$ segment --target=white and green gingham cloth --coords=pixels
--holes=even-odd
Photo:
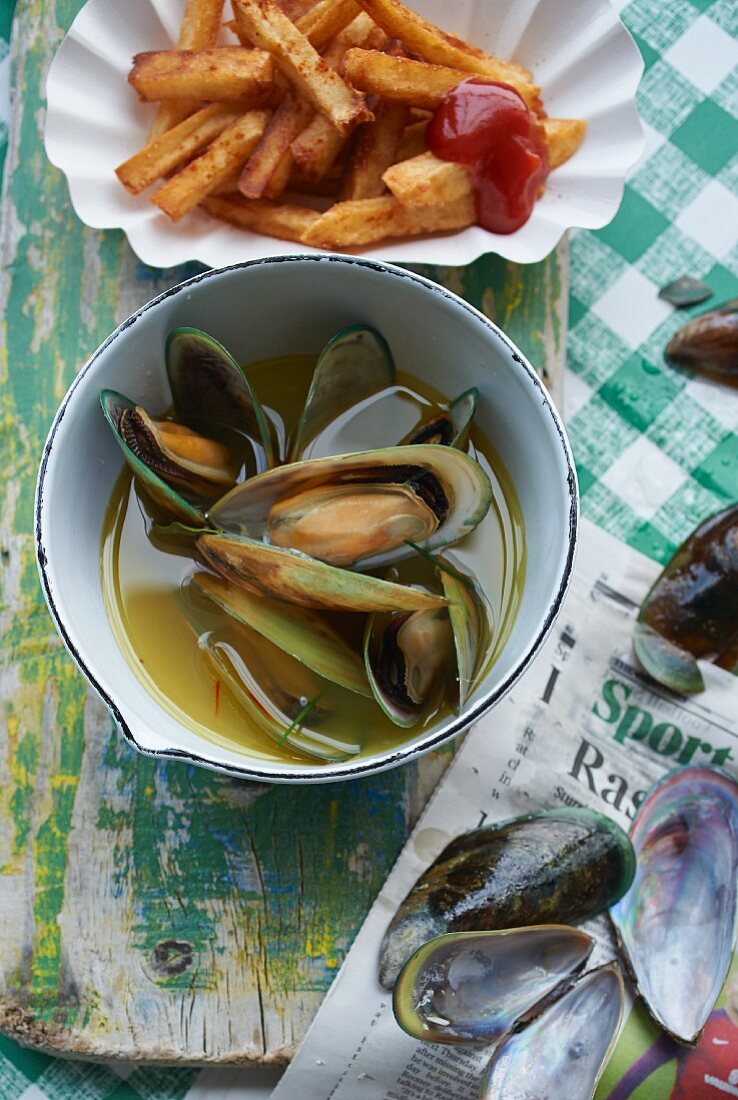
[[[648,138],[647,154],[628,180],[621,211],[603,231],[576,233],[571,242],[570,321],[566,390],[566,417],[579,473],[583,514],[628,544],[663,563],[699,520],[738,498],[738,423],[721,387],[665,366],[662,350],[673,332],[692,315],[738,295],[738,0],[633,0],[617,5],[645,58],[646,70],[637,100]],[[235,1088],[238,1072],[139,1068],[130,1070],[59,1060],[26,1050],[0,1035],[0,1100],[195,1100],[252,1095],[248,1070],[240,1074],[245,1091]],[[712,300],[679,312],[657,297],[659,287],[685,273],[702,279],[715,291]],[[0,0],[0,170],[4,159],[9,109],[8,40],[14,0]]]

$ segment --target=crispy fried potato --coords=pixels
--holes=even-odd
[[[251,50],[238,46],[224,46],[195,52],[182,50],[154,51],[136,55],[128,79],[142,100],[169,100],[244,101],[261,96],[262,102],[273,96],[274,63],[268,52],[260,50]]]
[[[215,46],[222,14],[223,0],[187,0],[177,43],[178,49],[199,50]],[[161,103],[149,134],[150,141],[170,129],[196,110],[199,105],[197,102]]]
[[[252,110],[243,115],[224,130],[208,147],[202,155],[189,164],[154,192],[151,200],[174,220],[178,220],[206,197],[211,191],[245,163],[258,142],[270,118],[270,112],[263,110]]]
[[[398,0],[358,0],[362,7],[388,35],[402,40],[409,51],[429,62],[488,77],[492,80],[508,83],[522,92],[524,88],[528,90],[532,87],[530,71],[517,64],[502,60],[448,34],[407,7]]]
[[[342,68],[345,77],[353,86],[381,97],[435,110],[445,93],[467,78],[467,74],[454,69],[433,65],[412,59],[391,56],[383,52],[352,48],[345,55]]]
[[[346,174],[339,195],[339,200],[353,200],[377,197],[385,193],[386,188],[382,175],[390,165],[394,164],[407,119],[408,109],[406,104],[381,100],[375,108],[375,121],[362,125],[356,133],[348,162]]]
[[[153,183],[186,163],[206,146],[243,113],[239,108],[228,104],[213,104],[200,110],[150,142],[139,152],[115,169],[119,179],[130,193],[137,194]]]
[[[324,178],[346,145],[347,139],[323,115],[317,114],[295,139],[292,143],[291,150],[294,161],[306,179],[316,182]]]
[[[553,119],[545,118],[542,123],[545,133],[550,171],[564,163],[574,155],[582,143],[586,134],[587,125],[586,121],[578,119]]]
[[[426,151],[426,137],[428,122],[425,120],[412,123],[405,127],[398,150],[396,160],[399,162],[419,155]]]
[[[330,43],[332,39],[362,13],[356,0],[320,0],[296,22],[297,29],[307,37],[313,47],[320,52]]]
[[[383,179],[394,196],[404,204],[414,206],[433,206],[450,203],[474,192],[470,175],[462,165],[440,159],[430,152],[425,153],[394,164],[385,171]],[[542,123],[547,149],[550,169],[552,170],[568,160],[579,147],[586,133],[586,123],[581,120],[547,119]]]
[[[303,235],[320,216],[315,210],[287,203],[276,204],[265,200],[247,200],[240,196],[230,195],[226,197],[212,197],[205,199],[202,205],[210,214],[235,226],[285,240],[299,241]]]
[[[271,52],[277,63],[315,109],[327,116],[340,132],[347,133],[358,123],[373,118],[362,96],[347,85],[345,81],[327,65],[307,39],[281,11],[273,0],[234,0],[234,10],[239,27],[258,46]]]
[[[413,158],[394,164],[384,172],[383,179],[394,196],[405,205],[418,206],[435,206],[448,204],[473,194],[472,183],[468,172],[462,165],[437,158],[433,153],[427,152]]]
[[[292,164],[291,143],[313,114],[312,105],[289,94],[274,113],[264,133],[247,163],[239,180],[238,189],[247,199],[259,199],[270,189],[271,197],[276,197],[284,188],[290,175]],[[277,180],[271,185],[272,177],[278,172]]]
[[[474,199],[471,195],[449,205],[440,207],[405,207],[392,195],[375,198],[337,203],[320,216],[301,237],[302,243],[318,248],[333,249],[362,246],[389,237],[413,236],[425,233],[463,228],[473,224],[475,217]]]
[[[323,178],[345,146],[346,138],[333,125],[325,115],[316,114],[294,141],[291,148],[293,158],[307,178],[317,181]],[[330,68],[338,70],[347,49],[364,44],[371,36],[376,28],[370,17],[362,11],[351,23],[335,36],[322,57]]]

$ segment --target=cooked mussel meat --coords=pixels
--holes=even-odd
[[[447,410],[438,413],[417,425],[402,442],[406,445],[433,444],[462,448],[466,446],[472,422],[480,395],[475,387],[462,394],[451,403]]]
[[[696,659],[708,660],[730,671],[738,669],[738,505],[733,505],[701,523],[676,552],[646,597],[640,611],[634,639],[634,651],[643,668],[656,680],[675,691],[688,693],[704,690],[704,681]]]
[[[209,510],[211,523],[222,530],[278,544],[343,567],[357,564],[363,569],[377,568],[415,552],[405,543],[418,542],[430,549],[459,541],[479,524],[488,511],[492,497],[491,482],[478,463],[456,449],[430,445],[396,447],[299,462],[266,472],[235,487]]]

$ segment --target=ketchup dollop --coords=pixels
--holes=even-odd
[[[445,94],[429,123],[427,134],[428,148],[439,158],[460,163],[470,170],[475,190],[478,223],[490,231],[503,234],[514,232],[527,221],[548,174],[548,160],[539,125],[519,93],[509,85],[474,78],[461,82]]]

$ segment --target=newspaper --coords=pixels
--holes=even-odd
[[[393,913],[414,882],[452,837],[473,828],[542,807],[587,806],[609,815],[627,830],[646,789],[669,769],[686,764],[713,764],[738,770],[738,679],[706,663],[702,666],[708,690],[694,698],[678,697],[644,680],[635,664],[630,643],[636,611],[659,567],[585,521],[572,589],[556,626],[533,667],[513,693],[472,730],[419,821],[368,916],[338,976],[294,1060],[274,1092],[275,1100],[475,1100],[490,1050],[440,1046],[411,1039],[395,1023],[390,996],[377,982],[378,948]],[[649,1020],[631,993],[619,1042],[596,1095],[603,1100],[624,1100],[649,1081],[639,1100],[738,1096],[738,1018],[718,1007],[695,1051],[672,1044]],[[605,916],[582,925],[596,940],[593,966],[618,954]]]

